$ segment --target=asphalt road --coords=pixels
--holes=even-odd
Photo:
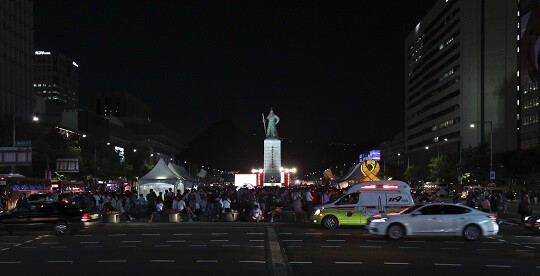
[[[134,275],[163,273],[185,275],[284,275],[380,274],[419,275],[470,275],[484,273],[492,275],[507,275],[514,273],[540,275],[540,235],[532,235],[515,221],[506,220],[501,224],[500,236],[468,242],[460,238],[407,238],[401,241],[391,241],[382,237],[370,235],[360,227],[350,227],[327,230],[309,223],[233,223],[201,222],[172,224],[168,223],[134,223],[106,224],[74,234],[61,237],[42,232],[20,232],[13,236],[0,232],[0,272],[47,275],[67,273],[85,275]]]

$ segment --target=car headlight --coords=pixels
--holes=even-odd
[[[374,223],[385,223],[388,218],[384,217],[380,218],[371,219],[370,221]]]
[[[526,216],[524,219],[524,221],[528,221],[530,218],[530,216]]]
[[[316,216],[320,215],[321,211],[320,209],[316,209],[314,212],[315,217]]]

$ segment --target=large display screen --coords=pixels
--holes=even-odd
[[[537,7],[532,10],[521,17],[520,22],[520,41],[519,45],[520,57],[520,78],[521,86],[525,86],[540,79],[540,38],[539,40],[540,32],[540,7]]]

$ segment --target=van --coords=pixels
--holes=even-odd
[[[383,181],[376,181],[359,183],[353,186],[342,196],[331,203],[319,205],[315,207],[313,216],[310,218],[314,223],[319,224],[328,229],[333,229],[341,225],[357,225],[359,226],[366,225],[369,217],[377,214],[386,213],[395,213],[414,205],[410,187],[409,185],[401,181],[391,180],[385,180]]]

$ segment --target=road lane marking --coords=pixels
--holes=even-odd
[[[388,241],[382,240],[366,240],[366,242],[382,243],[386,243]]]
[[[13,245],[18,244],[20,243],[1,243],[1,245]]]
[[[498,242],[483,242],[481,243],[488,244],[501,244],[504,242],[500,242],[496,241]]]
[[[33,246],[28,246],[26,247],[19,247],[22,249],[34,249],[38,247]]]
[[[263,242],[266,240],[248,240],[251,242]]]
[[[522,243],[525,244],[530,244],[535,245],[539,245],[540,243],[536,243],[526,242]]]
[[[241,245],[221,245],[224,247],[238,247]]]
[[[173,245],[154,245],[154,247],[170,247]]]
[[[73,236],[82,237],[90,237],[93,235],[85,234],[78,234]]]
[[[332,245],[328,246],[322,245],[321,248],[339,248],[342,246],[336,245]]]
[[[345,242],[345,240],[325,240],[328,242]]]
[[[522,244],[518,243],[512,242],[511,244],[515,245],[519,245],[518,246]]]
[[[166,242],[170,243],[183,243],[186,241],[184,240],[171,240]]]
[[[59,244],[59,242],[43,242],[40,244],[44,245],[57,244]]]
[[[526,249],[528,250],[515,250],[518,252],[531,252],[534,250],[530,250]]]
[[[21,261],[0,261],[0,264],[17,264],[21,263]]]
[[[228,233],[211,233],[211,235],[228,235]]]
[[[513,266],[507,265],[486,265],[486,267],[501,268],[510,268]]]
[[[239,263],[257,263],[264,264],[267,262],[265,261],[239,261]]]
[[[312,262],[310,261],[293,261],[289,262],[289,264],[312,264]]]
[[[215,260],[198,260],[195,262],[200,263],[216,263],[219,261]]]
[[[10,238],[21,237],[19,236],[5,236],[3,237]]]
[[[292,235],[293,233],[288,232],[285,232],[281,233],[278,234],[282,235]]]
[[[256,245],[258,246],[250,246],[253,248],[262,248],[265,246],[261,245]]]
[[[530,238],[533,236],[514,236],[517,238]]]
[[[456,250],[459,248],[439,248],[442,250]]]
[[[190,233],[176,233],[172,235],[176,236],[189,236],[193,234]]]
[[[363,264],[362,262],[346,261],[336,261],[335,264]]]
[[[176,260],[150,260],[150,262],[161,263],[175,263]]]
[[[502,239],[498,239],[498,241],[504,242],[508,242],[507,241]]]
[[[302,242],[302,240],[281,240],[284,242]]]
[[[247,235],[263,235],[263,233],[247,233]]]
[[[384,262],[385,265],[409,265],[409,263],[405,263],[393,262]]]
[[[14,245],[14,247],[18,247],[22,245],[22,243],[18,243]]]
[[[463,265],[459,264],[445,263],[434,263],[435,266],[460,266],[460,267]]]
[[[190,245],[190,247],[205,247],[208,245]]]
[[[8,248],[4,248],[0,249],[0,251],[5,251],[10,249]]]
[[[360,248],[381,248],[381,246],[360,246]]]
[[[421,247],[398,247],[401,249],[418,249]]]
[[[290,264],[288,261],[286,253],[283,249],[280,244],[274,227],[267,227],[268,245],[267,250],[267,254],[269,257],[270,263],[269,265],[272,271],[271,275],[284,275],[284,276],[288,275],[288,272],[291,271]]]
[[[309,235],[320,235],[323,233],[319,232],[307,232],[304,234]]]
[[[535,249],[535,247],[529,246],[524,246],[525,248],[534,249]]]
[[[32,240],[28,240],[23,243],[29,243],[34,241]]]
[[[64,261],[60,261],[56,260],[57,261],[47,261],[47,263],[73,263],[73,261],[69,260]]]
[[[124,263],[128,261],[126,260],[99,260],[96,262],[101,263]]]
[[[212,242],[229,242],[229,240],[209,240]]]

